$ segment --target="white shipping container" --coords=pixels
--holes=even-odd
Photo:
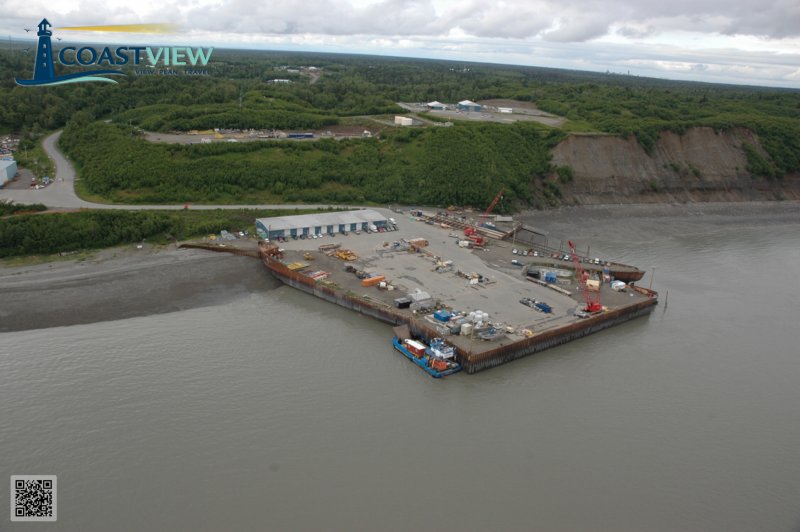
[[[406,345],[418,350],[424,351],[425,347],[425,345],[420,342],[417,341],[412,339],[406,339],[405,341]]]

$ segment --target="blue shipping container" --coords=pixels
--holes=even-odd
[[[439,310],[439,311],[434,312],[434,318],[439,321],[444,322],[450,321],[451,315],[449,312],[443,310]]]

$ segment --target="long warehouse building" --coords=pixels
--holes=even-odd
[[[281,237],[285,238],[306,236],[313,235],[342,233],[370,229],[370,224],[376,228],[387,228],[390,222],[388,218],[372,209],[287,216],[260,218],[256,220],[256,227],[259,234],[270,239]]]

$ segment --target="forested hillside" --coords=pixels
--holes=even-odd
[[[76,121],[66,127],[60,144],[79,166],[84,185],[88,191],[116,201],[141,203],[190,201],[229,202],[297,201],[302,202],[387,202],[478,205],[487,203],[502,185],[507,188],[509,200],[518,199],[528,202],[537,199],[531,183],[550,173],[549,151],[564,135],[535,124],[469,124],[462,127],[401,130],[383,139],[320,140],[315,142],[284,141],[179,145],[151,143],[136,135],[135,130],[124,125]]]

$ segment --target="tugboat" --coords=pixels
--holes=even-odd
[[[441,338],[434,339],[429,347],[423,341],[412,339],[407,325],[394,328],[395,335],[393,339],[393,347],[434,378],[439,378],[453,374],[461,370],[461,366],[455,359],[455,348],[446,345]]]

